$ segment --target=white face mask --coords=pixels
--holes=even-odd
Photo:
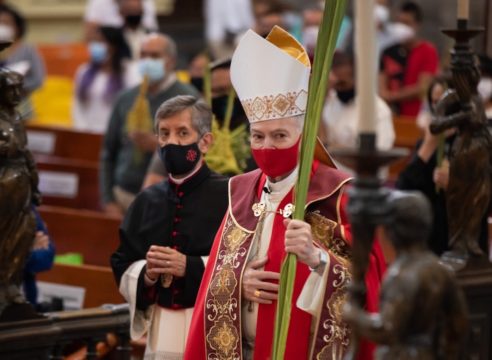
[[[151,83],[155,83],[160,81],[164,78],[166,74],[165,67],[165,61],[161,58],[157,59],[147,58],[140,59],[138,64],[140,73],[143,76],[147,76]]]
[[[374,9],[374,19],[377,25],[378,24],[383,24],[388,22],[390,15],[389,9],[385,6],[378,4],[377,4]]]
[[[480,81],[478,85],[478,92],[483,101],[486,102],[490,101],[492,97],[492,78],[487,77],[483,77]]]
[[[4,24],[0,24],[0,41],[10,42],[14,40],[15,33],[13,28],[10,26]]]
[[[397,42],[399,42],[403,43],[415,37],[416,35],[415,30],[407,25],[402,23],[394,23],[389,27],[388,28],[388,32],[391,33],[394,38]]]

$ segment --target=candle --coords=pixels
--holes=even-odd
[[[356,48],[356,84],[358,109],[358,129],[359,133],[375,133],[376,124],[375,121],[375,107],[377,87],[376,84],[377,79],[376,48],[376,26],[374,20],[374,0],[356,0],[355,16],[356,16],[355,34]]]
[[[469,20],[469,0],[458,0],[458,14],[457,18],[460,20]]]

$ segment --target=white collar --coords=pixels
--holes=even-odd
[[[197,167],[189,174],[186,177],[178,179],[174,178],[170,173],[169,176],[170,180],[174,183],[178,185],[180,185],[192,177],[200,170],[203,165],[203,164],[202,160]]]
[[[279,200],[283,199],[292,188],[294,186],[297,179],[299,168],[297,165],[296,168],[285,178],[281,180],[276,182],[272,182],[267,178],[265,185],[270,191],[269,196],[272,200],[275,199],[279,199]]]

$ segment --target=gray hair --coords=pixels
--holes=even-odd
[[[177,50],[177,46],[176,43],[173,38],[166,34],[161,34],[163,33],[159,34],[165,39],[167,44],[166,51],[167,55],[172,58],[175,59],[176,59],[178,54]]]
[[[295,119],[300,131],[302,132],[303,130],[304,122],[305,118],[305,114],[300,114],[302,115],[297,115],[292,118]]]
[[[166,44],[165,49],[165,54],[174,59],[176,59],[178,55],[177,47],[176,43],[172,37],[166,34],[159,32],[151,32],[147,34],[146,34],[142,41],[143,42],[144,42],[150,38],[155,37],[157,37],[163,40],[164,40],[165,44]]]
[[[154,126],[156,133],[158,133],[159,122],[168,118],[185,110],[191,110],[191,115],[192,127],[197,131],[200,137],[211,131],[212,117],[212,112],[210,106],[206,104],[203,100],[190,95],[179,95],[168,100],[161,104],[156,113],[155,117]]]

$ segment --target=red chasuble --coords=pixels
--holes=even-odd
[[[243,359],[241,314],[242,308],[241,282],[258,221],[253,212],[253,205],[258,203],[265,177],[259,169],[252,172],[232,178],[229,187],[229,208],[218,232],[206,267],[196,303],[185,352],[185,360],[213,359]],[[285,359],[331,359],[341,357],[348,347],[350,334],[348,327],[341,319],[341,310],[347,294],[346,289],[350,279],[349,267],[351,238],[348,223],[343,213],[344,203],[343,189],[349,180],[348,176],[336,170],[315,162],[309,189],[305,220],[311,224],[314,239],[317,245],[325,250],[329,256],[328,269],[329,273],[323,303],[313,324],[313,316],[297,308],[295,303],[310,273],[307,266],[299,262],[297,268],[290,325]],[[273,337],[276,303],[268,305],[259,304],[254,353],[254,360],[270,359]],[[370,266],[366,280],[368,288],[367,311],[376,311],[379,287],[385,268],[381,249],[376,242],[371,255]],[[279,272],[285,254],[283,218],[279,213],[274,220],[271,241],[267,252],[268,260],[264,270]],[[372,359],[372,346],[366,343],[362,345],[360,359]],[[278,206],[280,210],[293,201],[291,191]]]

